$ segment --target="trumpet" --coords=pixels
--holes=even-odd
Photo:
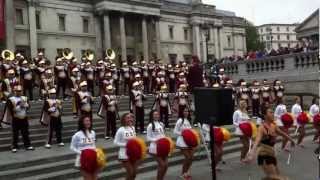
[[[74,57],[74,54],[71,49],[67,48],[64,49],[62,54],[65,59],[70,60]]]
[[[114,60],[116,56],[115,51],[112,49],[108,49],[105,51],[106,57],[106,58],[110,60]]]
[[[10,60],[11,61],[15,59],[15,55],[14,54],[12,51],[5,49],[7,50],[3,50],[1,54],[1,57],[5,60]]]

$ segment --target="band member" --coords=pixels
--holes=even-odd
[[[284,105],[283,100],[282,98],[278,98],[277,101],[277,105],[274,113],[275,123],[280,129],[288,135],[289,135],[289,127],[284,126],[284,125],[281,119],[282,116],[287,113],[287,109],[285,103]],[[287,151],[289,150],[287,146],[287,142],[288,142],[286,138],[283,138],[282,143],[282,149],[286,150]]]
[[[259,116],[260,110],[260,87],[259,87],[260,85],[258,81],[254,81],[253,84],[253,85],[250,90],[251,90],[252,108],[252,112],[254,117],[259,117],[260,115]]]
[[[119,87],[120,75],[120,71],[119,71],[114,63],[113,63],[109,66],[111,66],[110,69],[110,70],[112,74],[113,84],[115,88],[115,94],[118,95],[119,95]]]
[[[90,91],[92,96],[94,96],[94,83],[95,85],[94,80],[94,68],[91,63],[92,62],[87,62],[85,65],[84,69],[83,70],[84,79],[87,81],[87,85],[88,91]]]
[[[21,132],[23,140],[24,146],[27,150],[34,150],[34,149],[31,145],[29,137],[29,126],[27,112],[29,105],[28,100],[26,96],[22,96],[22,89],[21,85],[18,85],[14,87],[14,95],[8,98],[5,108],[2,120],[2,122],[7,124],[11,124],[13,136],[12,147],[11,152],[16,153],[18,149],[19,132]]]
[[[218,79],[219,77],[219,82],[224,81],[226,81],[224,80],[228,77],[223,73],[225,72],[224,68],[220,68],[219,70]]]
[[[176,87],[181,87],[179,86],[183,84],[187,86],[188,83],[186,77],[185,78],[185,74],[186,73],[182,72],[178,74],[178,78],[176,82]]]
[[[20,69],[20,77],[22,82],[24,94],[26,96],[28,91],[29,98],[32,102],[33,100],[33,87],[34,83],[33,72],[27,60],[24,60],[22,63],[22,67]]]
[[[92,121],[92,109],[93,99],[90,92],[88,91],[87,87],[87,83],[88,82],[84,81],[80,83],[80,91],[76,92],[75,95],[75,102],[77,111],[77,115],[83,116],[87,116],[91,118]]]
[[[56,60],[56,64],[54,68],[55,73],[57,82],[57,97],[59,98],[61,88],[62,88],[63,98],[64,100],[67,97],[65,92],[66,92],[67,83],[66,82],[68,77],[67,76],[67,67],[63,62],[61,58],[59,58]]]
[[[301,101],[299,97],[296,97],[295,99],[295,103],[292,107],[291,112],[294,118],[294,125],[296,125],[298,129],[298,133],[299,132],[297,144],[302,147],[304,147],[304,145],[302,143],[303,140],[305,135],[305,129],[304,125],[298,123],[297,119],[301,112],[302,113],[303,111],[301,105],[300,106]]]
[[[150,79],[151,83],[151,91],[154,92],[155,92],[156,86],[156,79],[158,71],[158,70],[154,62],[155,61],[150,61],[149,64],[149,75],[151,75]]]
[[[160,114],[160,121],[164,123],[165,124],[165,128],[169,128],[169,116],[171,113],[170,101],[169,98],[168,89],[166,85],[162,85],[160,91],[156,96],[156,98],[152,109],[155,110],[155,109],[159,110]]]
[[[178,91],[176,93],[174,99],[174,104],[175,108],[173,109],[178,112],[178,116],[179,118],[183,117],[183,113],[185,108],[190,109],[189,98],[189,94],[187,92],[187,86],[185,84],[181,84]]]
[[[247,87],[247,83],[243,81],[243,82],[240,83],[239,91],[238,93],[238,97],[239,101],[243,100],[246,101],[246,102],[248,106],[249,98],[249,93],[250,91]]]
[[[168,66],[167,73],[168,77],[169,91],[170,93],[174,93],[176,90],[176,82],[175,77],[176,79],[176,72],[175,74],[174,69],[172,65],[170,63]]]
[[[158,167],[157,180],[164,180],[164,177],[166,173],[168,166],[168,157],[161,157],[157,155],[157,141],[165,137],[164,128],[164,126],[162,122],[160,121],[158,112],[154,110],[153,109],[150,113],[149,118],[149,122],[150,122],[147,128],[147,139],[150,143],[149,148],[149,154],[154,157],[157,161],[158,163]]]
[[[245,100],[240,100],[239,105],[239,109],[234,112],[233,117],[233,123],[236,129],[235,132],[236,135],[240,137],[240,140],[242,144],[241,155],[240,159],[241,163],[246,163],[246,156],[248,152],[249,148],[249,137],[245,136],[241,129],[239,128],[240,124],[250,122],[250,119],[247,112],[247,104]]]
[[[15,71],[13,69],[9,69],[7,74],[7,78],[3,80],[4,83],[2,85],[2,90],[4,93],[4,95],[6,99],[13,95],[14,91],[13,93],[13,88],[19,84],[20,83],[18,78],[15,75]]]
[[[42,109],[42,113],[40,119],[40,123],[45,126],[48,126],[48,132],[49,130],[47,145],[46,143],[45,148],[51,149],[53,132],[55,132],[56,137],[57,141],[56,141],[59,146],[64,146],[64,144],[62,141],[62,133],[61,135],[62,127],[62,119],[61,121],[62,106],[61,101],[56,98],[56,90],[51,88],[48,92],[49,95],[47,100],[45,100],[44,105]]]
[[[160,91],[160,88],[168,83],[166,83],[165,71],[159,71],[157,75],[156,82],[156,91]]]
[[[150,80],[148,66],[145,61],[142,61],[141,64],[140,71],[143,77],[144,87],[144,91],[145,93],[149,93],[150,91]]]
[[[130,79],[130,70],[128,66],[127,62],[123,62],[122,67],[120,70],[122,79],[123,80],[124,90],[124,94],[128,93],[126,92],[131,92]]]
[[[136,133],[135,131],[133,114],[129,113],[125,113],[121,118],[121,126],[117,131],[115,136],[114,143],[115,145],[119,146],[118,157],[119,160],[122,164],[126,171],[126,180],[133,180],[136,178],[138,163],[138,161],[130,161],[127,155],[127,151],[128,151],[126,147],[127,143],[131,138],[135,138],[136,137]]]
[[[252,151],[249,153],[248,158],[251,161],[257,156],[258,165],[262,168],[267,178],[262,178],[265,179],[287,179],[280,175],[279,169],[277,165],[277,159],[276,159],[274,146],[276,142],[276,136],[279,135],[288,140],[291,141],[291,145],[294,146],[295,144],[294,140],[285,133],[274,124],[274,116],[271,109],[269,108],[264,112],[261,113],[264,115],[264,120],[263,124],[259,127]]]
[[[90,180],[97,179],[98,170],[94,171],[93,173],[91,172],[87,172],[83,169],[81,167],[81,162],[82,152],[89,149],[95,150],[96,148],[95,142],[96,140],[96,134],[94,130],[92,130],[92,121],[90,117],[84,116],[79,119],[78,124],[78,130],[72,137],[71,143],[70,145],[70,149],[77,154],[76,158],[75,165],[76,168],[80,168],[81,173],[84,179],[85,180]]]
[[[318,116],[320,112],[319,107],[317,100],[317,99],[315,96],[312,100],[312,105],[310,106],[309,113],[311,117],[314,122],[313,124],[315,129],[316,129],[316,133],[313,139],[313,140],[315,143],[318,139],[319,141],[317,142],[320,143],[320,138],[319,140],[320,133],[320,125],[318,123],[320,122],[315,122],[314,119],[317,114]]]
[[[102,82],[101,89],[102,87],[102,92],[105,94],[106,87],[110,85],[113,86],[114,84],[114,79],[112,78],[112,74],[111,72],[107,72],[106,71],[105,76]]]
[[[282,98],[284,94],[284,88],[280,80],[276,80],[274,83],[274,88],[273,86],[275,100],[277,101],[277,99]]]
[[[214,81],[213,79],[212,87],[215,88],[220,88],[221,86],[221,85],[218,80],[219,79],[215,79]]]
[[[8,50],[4,50],[1,54],[3,54],[2,56],[4,57],[1,67],[1,73],[2,71],[1,76],[2,78],[5,77],[10,69],[14,69],[13,61],[15,57],[14,58],[14,53],[12,53],[12,52]]]
[[[131,68],[130,66],[130,71],[131,79],[132,79],[136,76],[134,75],[140,74],[140,69],[138,64],[135,60],[132,64]]]
[[[267,80],[265,80],[267,79],[263,80],[263,86],[261,88],[262,96],[262,100],[265,102],[266,101],[270,103],[271,101],[271,89],[269,85],[268,84]]]
[[[145,133],[144,128],[144,106],[143,101],[145,100],[145,96],[142,91],[140,86],[142,85],[137,81],[133,83],[133,88],[131,94],[131,109],[135,116],[136,120],[135,126],[137,130],[137,128],[139,124],[139,129],[141,133]]]
[[[231,79],[226,82],[226,86],[225,88],[233,89],[232,90],[232,99],[233,101],[232,106],[233,108],[231,109],[235,109],[234,108],[237,104],[237,99],[236,101],[237,93],[235,86],[234,88],[233,81]]]
[[[76,66],[75,68],[72,69],[70,76],[68,85],[71,91],[72,101],[72,111],[74,115],[74,118],[77,118],[77,113],[78,115],[77,111],[76,100],[75,95],[78,90],[79,90],[79,86],[81,77],[79,70]]]
[[[117,100],[115,95],[114,94],[114,89],[112,85],[110,85],[106,87],[106,94],[103,96],[102,97],[100,105],[98,112],[98,114],[100,117],[104,118],[105,122],[105,139],[110,139],[110,137],[114,137],[116,132],[116,120],[118,116],[119,118],[118,111]]]
[[[40,87],[40,85],[41,87],[41,81],[44,77],[45,79],[46,65],[44,60],[41,60],[40,63],[39,61],[37,65],[36,63],[36,67],[35,72],[36,73],[35,80],[36,85]],[[42,94],[41,89],[42,88],[39,88],[39,94]]]
[[[206,72],[203,72],[203,83],[204,87],[209,87],[210,85],[210,81],[208,77]]]
[[[192,165],[193,158],[195,150],[195,148],[189,147],[184,140],[183,136],[182,135],[183,130],[192,128],[190,120],[191,116],[191,113],[188,108],[185,108],[182,113],[182,116],[178,119],[173,132],[174,132],[174,134],[178,136],[176,141],[176,145],[178,149],[180,149],[185,158],[183,162],[182,171],[182,175],[180,176],[184,179],[191,179],[191,175],[189,174],[189,170]]]
[[[95,73],[96,77],[96,84],[99,88],[99,95],[103,95],[103,90],[101,85],[105,75],[105,71],[106,69],[104,63],[104,61],[103,60],[99,60],[96,65]]]
[[[41,80],[40,88],[41,90],[41,94],[43,101],[46,97],[47,99],[48,94],[48,90],[54,88],[56,88],[55,79],[53,73],[51,69],[47,69],[45,72],[45,78],[44,76]]]

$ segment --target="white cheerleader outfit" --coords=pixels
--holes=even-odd
[[[77,153],[75,164],[76,167],[80,167],[80,157],[82,150],[89,149],[95,149],[96,147],[95,143],[96,139],[96,135],[94,131],[92,130],[93,131],[89,132],[87,136],[85,135],[83,131],[79,131],[74,134],[71,141],[70,148],[70,149],[76,153]]]
[[[127,149],[126,146],[128,141],[132,138],[136,137],[136,135],[135,128],[132,126],[123,126],[118,129],[115,136],[114,143],[115,144],[120,147],[119,151],[118,152],[118,159],[121,160],[126,160],[128,159],[127,152],[126,154]]]
[[[235,130],[235,135],[242,136],[243,134],[243,133],[239,127],[240,124],[244,123],[249,122],[250,119],[247,113],[243,112],[239,111],[241,110],[236,110],[233,115],[233,124],[234,124],[236,129]]]
[[[287,114],[287,110],[286,105],[282,104],[281,104],[277,105],[277,106],[274,113],[274,117],[276,121],[275,121],[277,126],[281,127],[284,126],[282,120],[281,121],[281,116],[285,114],[286,112]]]
[[[179,118],[175,126],[173,133],[176,135],[178,135],[176,142],[177,149],[178,148],[182,148],[180,149],[188,148],[188,146],[185,142],[182,136],[182,131],[185,129],[191,129],[192,127],[188,119],[184,119],[184,122],[182,118]]]
[[[309,112],[310,116],[311,114],[312,119],[313,119],[315,115],[319,114],[320,110],[319,111],[319,106],[317,104],[314,104],[310,107]]]
[[[294,126],[297,126],[298,125],[297,121],[297,117],[298,117],[301,112],[302,114],[302,109],[300,105],[299,104],[295,104],[292,106],[291,113],[293,114],[294,122]]]
[[[154,124],[154,131],[152,128],[152,123],[149,124],[147,128],[147,141],[151,142],[150,143],[149,148],[149,153],[152,154],[156,155],[157,153],[157,144],[156,142],[160,139],[165,137],[163,125],[161,122],[155,121]]]

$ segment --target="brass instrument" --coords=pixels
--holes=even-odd
[[[15,55],[14,54],[12,51],[5,49],[7,50],[3,50],[1,54],[1,57],[5,60],[10,60],[11,61],[15,59]]]
[[[114,60],[116,56],[116,54],[114,50],[112,49],[108,49],[105,51],[106,57],[110,60]]]
[[[91,50],[89,49],[85,51],[84,56],[87,60],[92,61],[94,58],[94,52]]]
[[[63,57],[68,60],[71,60],[74,56],[74,54],[71,49],[67,48],[65,48],[62,53]]]

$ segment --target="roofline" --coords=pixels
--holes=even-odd
[[[316,10],[310,15],[302,22],[295,28],[295,31],[297,31],[308,21],[314,16],[317,14],[319,14],[319,9]]]
[[[296,23],[287,24],[281,23],[271,23],[267,24],[263,24],[255,27],[259,27],[258,28],[260,27],[271,26],[297,26],[300,24]]]

